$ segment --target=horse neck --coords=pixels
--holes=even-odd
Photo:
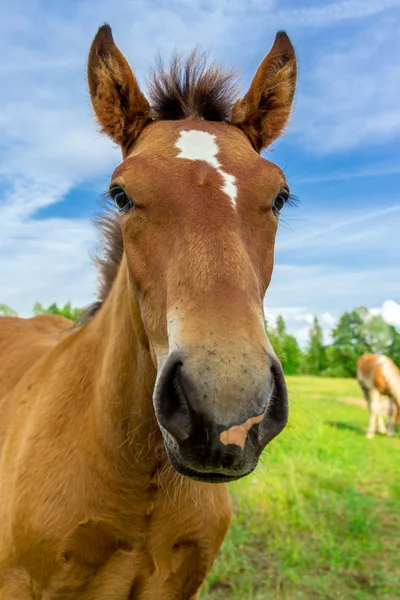
[[[141,326],[140,314],[131,290],[126,263],[123,258],[118,274],[111,291],[104,304],[87,328],[95,358],[94,399],[93,406],[96,432],[99,443],[118,454],[127,454],[143,453],[144,446],[155,449],[161,447],[161,434],[157,425],[152,400],[152,396],[156,374],[149,350],[140,334]]]
[[[381,364],[383,374],[386,380],[387,386],[390,393],[399,407],[400,407],[400,372],[394,362],[390,360],[386,357],[383,357]]]

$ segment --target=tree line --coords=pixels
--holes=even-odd
[[[400,333],[396,328],[385,321],[379,316],[372,316],[366,307],[359,307],[353,310],[342,314],[330,334],[331,341],[327,344],[324,340],[323,330],[317,317],[314,317],[313,323],[310,329],[306,346],[302,349],[294,336],[288,333],[283,317],[279,316],[275,324],[266,323],[266,331],[273,347],[280,360],[286,374],[306,374],[330,377],[356,377],[356,360],[364,353],[376,353],[388,355],[400,369]]]
[[[76,322],[84,309],[73,307],[70,301],[61,306],[60,307],[55,303],[50,304],[48,307],[44,307],[41,303],[37,302],[33,305],[32,314],[34,315],[47,314],[51,314],[61,316],[70,320]],[[0,304],[0,316],[18,316],[18,312],[5,304]]]
[[[283,316],[278,317],[276,323],[266,322],[266,330],[271,343],[282,364],[285,374],[305,374],[335,377],[354,377],[356,373],[356,361],[363,353],[380,353],[391,357],[400,369],[400,333],[394,326],[390,325],[379,316],[372,316],[366,307],[359,307],[341,315],[336,325],[331,331],[329,344],[325,342],[322,328],[316,316],[309,332],[307,344],[302,349],[295,336],[288,333]],[[33,314],[52,314],[62,316],[73,321],[77,321],[83,310],[72,306],[69,301],[61,307],[54,303],[46,307],[37,302],[33,308]],[[0,304],[0,315],[17,316],[17,312],[5,304]]]

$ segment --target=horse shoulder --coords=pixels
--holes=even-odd
[[[372,354],[365,354],[360,357],[357,362],[357,378],[360,384],[368,389],[372,389],[374,385],[374,375],[376,367],[376,356]]]

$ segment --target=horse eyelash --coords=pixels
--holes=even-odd
[[[109,200],[111,200],[111,197],[108,189],[100,193],[100,198],[101,202],[106,202]]]
[[[109,210],[113,211],[115,208],[115,204],[113,198],[112,198],[109,190],[108,189],[106,190],[100,194],[100,204],[103,208],[104,211],[109,211]]]
[[[300,201],[299,197],[291,193],[290,193],[286,202],[286,204],[292,207],[296,207],[299,205]]]

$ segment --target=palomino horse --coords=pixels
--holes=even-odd
[[[374,438],[377,424],[379,433],[386,434],[389,436],[394,436],[394,421],[399,420],[400,414],[400,374],[399,370],[393,361],[389,358],[385,356],[377,354],[365,354],[358,359],[357,364],[357,379],[367,402],[370,414],[369,425],[367,432],[367,438]],[[387,429],[384,422],[383,412],[387,412],[388,420]],[[385,403],[381,395],[388,396],[388,403]]]
[[[258,69],[245,97],[235,101],[231,76],[215,67],[208,68],[193,55],[186,64],[176,59],[168,71],[162,67],[154,73],[149,102],[142,93],[128,63],[114,43],[109,25],[99,28],[88,58],[88,79],[92,105],[102,129],[122,148],[123,161],[112,175],[109,192],[121,214],[104,217],[105,248],[100,263],[102,276],[101,297],[84,323],[74,328],[64,319],[45,315],[31,319],[3,318],[0,323],[1,454],[0,475],[0,600],[194,600],[219,550],[230,521],[230,504],[225,483],[251,473],[264,447],[283,429],[287,420],[287,394],[282,370],[265,334],[262,301],[271,278],[275,238],[280,211],[290,197],[283,171],[258,154],[281,133],[289,118],[296,82],[296,57],[287,35],[281,31]]]

